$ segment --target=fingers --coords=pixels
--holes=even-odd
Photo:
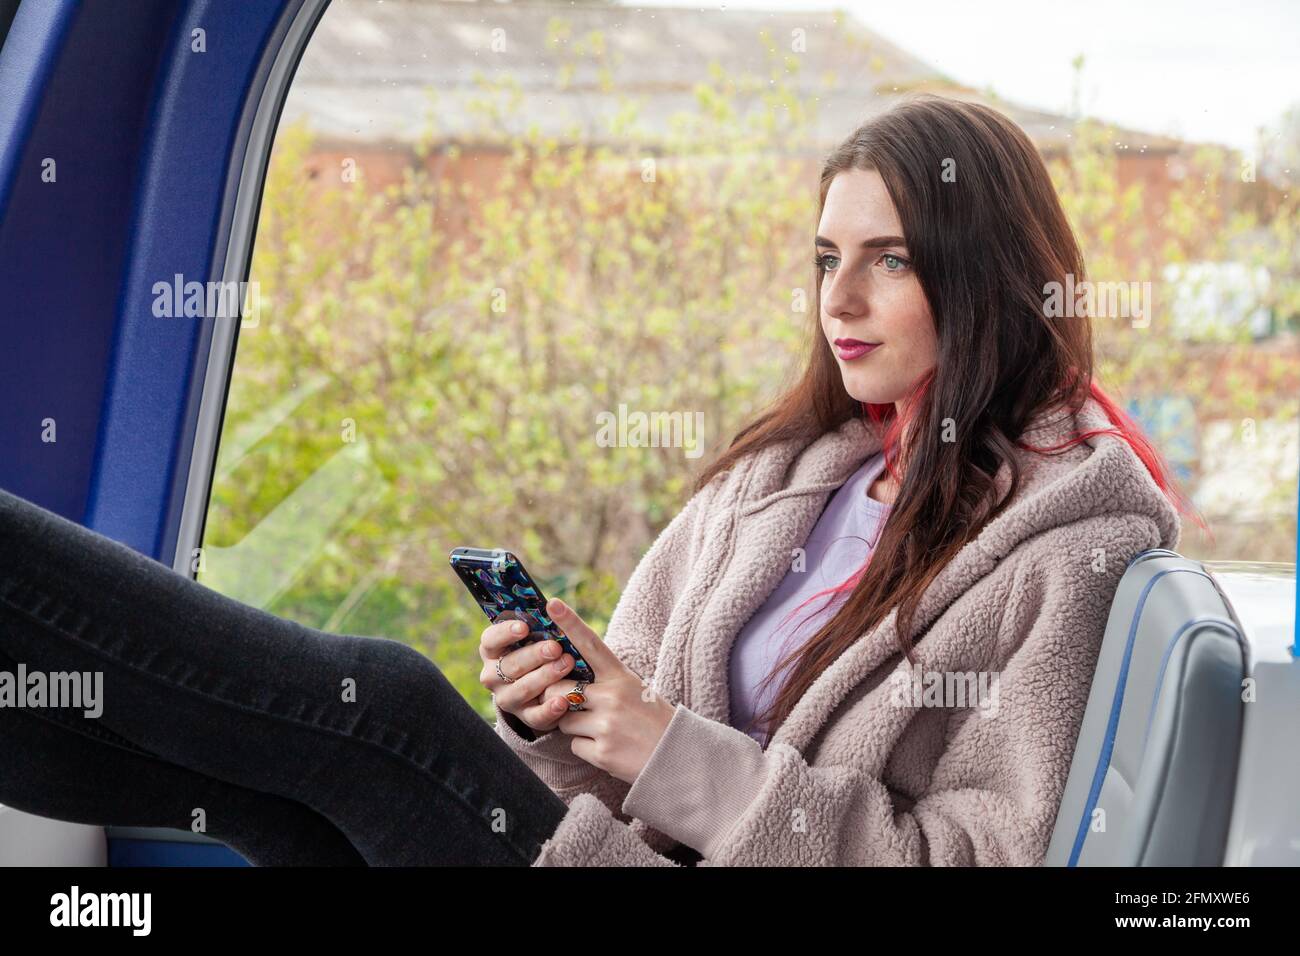
[[[570,735],[581,735],[592,726],[591,721],[600,717],[587,710],[570,711],[567,695],[576,688],[578,681],[561,679],[546,687],[542,694],[541,703],[526,706],[524,712],[530,715],[530,725],[538,729],[549,730],[564,722],[563,732]],[[588,685],[584,690],[584,695],[590,695],[595,685]],[[587,702],[591,702],[591,697],[587,696]]]
[[[543,699],[536,703],[526,704],[515,713],[522,721],[535,730],[544,731],[554,729],[560,719],[569,713],[569,703],[561,693]]]
[[[510,647],[526,637],[529,632],[529,626],[525,621],[508,617],[517,612],[503,611],[494,622],[482,632],[479,648],[481,658],[485,661],[493,661],[502,657]]]
[[[495,674],[495,662],[484,667],[484,676],[491,670],[491,677],[481,676],[481,681],[492,690],[497,704],[502,710],[513,714],[534,730],[545,731],[553,729],[557,720],[567,712],[569,702],[561,695],[547,695],[548,689],[564,675],[560,672],[571,670],[574,662],[571,655],[565,654],[557,661],[549,661],[508,684],[503,684]],[[534,649],[535,645],[514,653],[520,654]],[[541,642],[558,646],[554,640]]]
[[[483,631],[479,646],[484,665],[480,674],[480,683],[492,691],[498,705],[502,710],[513,714],[534,730],[547,731],[555,727],[560,718],[570,713],[565,695],[575,687],[574,682],[561,680],[573,669],[575,661],[573,655],[564,652],[559,642],[549,638],[510,650],[528,635],[530,627],[519,620],[508,619],[516,612],[503,611],[495,622]],[[618,661],[595,632],[571,609],[561,601],[553,600],[547,603],[546,612],[573,644],[578,653],[588,662],[604,660],[607,666]],[[502,672],[510,681],[503,681],[497,673],[498,661]]]
[[[484,661],[480,674],[480,683],[492,692],[501,708],[523,719],[523,709],[542,694],[546,688],[573,669],[574,657],[563,652],[561,645],[553,639],[542,639],[502,654],[503,649],[511,647],[524,636],[512,630],[519,622],[504,621],[495,623],[485,630],[480,642],[481,655]],[[498,673],[498,663],[501,671],[509,680],[503,680]]]
[[[510,652],[500,659],[500,671],[509,681],[502,681],[497,673],[497,661],[490,661],[492,675],[499,684],[517,683],[540,671],[547,677],[544,686],[562,677],[572,669],[574,662],[572,655],[566,654],[557,640],[543,639]]]
[[[594,671],[598,681],[604,664],[607,674],[609,666],[618,666],[620,662],[616,656],[593,629],[589,627],[575,611],[559,599],[550,599],[546,606],[547,613],[570,641],[583,659],[587,661]]]

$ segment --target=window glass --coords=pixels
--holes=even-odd
[[[689,496],[692,477],[792,377],[818,328],[811,262],[820,162],[861,121],[914,89],[982,98],[1017,120],[1044,152],[1095,278],[1153,284],[1151,322],[1096,322],[1100,380],[1145,426],[1216,533],[1213,542],[1189,525],[1182,550],[1191,557],[1294,561],[1297,478],[1295,193],[1281,148],[1261,152],[1245,180],[1240,153],[981,92],[930,65],[940,40],[889,41],[866,6],[851,12],[334,0],[313,37],[291,88],[269,165],[250,276],[259,305],[240,332],[198,580],[237,599],[324,630],[392,637],[421,648],[486,715],[476,644],[486,622],[447,565],[453,547],[510,547],[549,594],[570,601],[600,631],[637,560]],[[656,448],[636,428],[662,412],[670,428]],[[982,45],[984,58],[1016,58],[1015,34]],[[1079,83],[1097,76],[1063,57]]]

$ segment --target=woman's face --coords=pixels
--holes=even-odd
[[[836,174],[829,187],[815,242],[824,272],[821,289],[820,325],[838,362],[846,390],[857,401],[878,404],[894,403],[903,399],[915,381],[936,364],[937,338],[928,304],[913,269],[897,213],[879,172],[854,169]],[[875,344],[870,349],[858,343]]]

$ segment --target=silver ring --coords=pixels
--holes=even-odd
[[[567,697],[571,694],[576,694],[585,700],[584,689],[588,682],[580,680],[576,682],[575,687],[565,696]],[[569,702],[568,711],[573,712],[585,710],[582,702]]]
[[[495,668],[497,676],[506,684],[512,683],[516,680],[505,675],[500,664],[502,659],[498,658],[495,662]]]

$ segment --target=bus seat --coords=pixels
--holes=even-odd
[[[1231,815],[1244,716],[1242,689],[1249,663],[1240,621],[1204,566],[1166,549],[1151,549],[1134,557],[1117,587],[1059,812],[1044,866],[1222,866]]]

